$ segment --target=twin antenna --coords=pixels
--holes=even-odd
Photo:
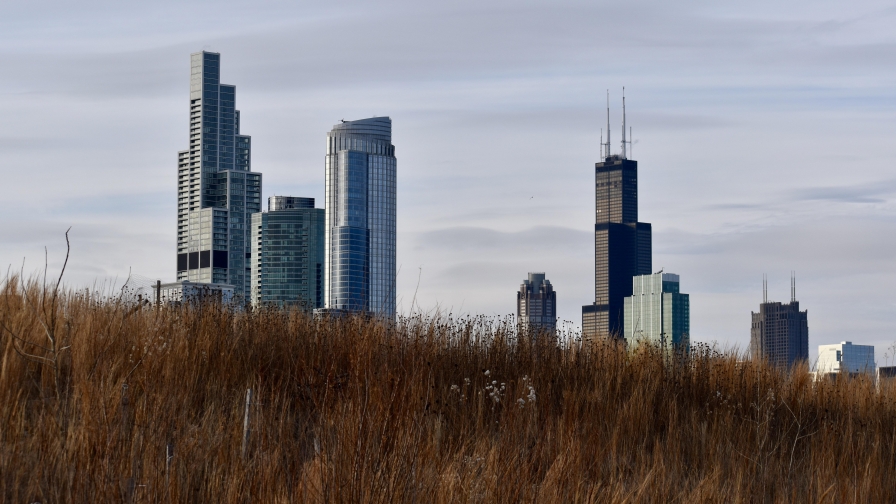
[[[795,286],[796,282],[795,275],[795,271],[792,270],[791,273],[791,303],[796,301],[795,296]],[[767,275],[763,274],[763,303],[768,303],[767,288]]]
[[[633,148],[632,143],[631,126],[628,130],[628,140],[626,137],[626,120],[625,103],[624,88],[623,86],[622,103],[622,126],[621,157],[627,160],[627,156],[632,154]],[[607,139],[605,143],[603,140],[603,130],[601,130],[601,147],[604,158],[609,158],[611,154],[610,113],[609,100],[609,90],[607,90]]]

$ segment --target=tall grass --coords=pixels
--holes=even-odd
[[[893,502],[896,488],[896,392],[859,379],[812,383],[805,367],[785,372],[698,347],[689,358],[672,358],[646,347],[633,353],[609,341],[583,345],[517,336],[511,324],[484,318],[416,318],[390,323],[361,317],[317,321],[297,311],[268,310],[237,312],[216,307],[159,309],[84,292],[66,292],[50,305],[41,283],[10,278],[0,292],[0,493],[5,502],[800,502]],[[247,450],[241,457],[246,390],[253,389]],[[47,330],[59,341],[55,351],[47,345]]]

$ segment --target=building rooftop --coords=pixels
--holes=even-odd
[[[373,137],[391,142],[391,119],[388,117],[371,117],[373,118],[363,119],[352,121],[343,121],[339,124],[334,125],[330,134],[355,135],[360,135]]]

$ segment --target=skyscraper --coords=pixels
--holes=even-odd
[[[324,257],[324,209],[314,208],[314,199],[283,196],[273,196],[268,199],[268,211],[251,215],[251,291],[252,303],[256,306],[268,304],[297,305],[309,309],[323,307]]]
[[[374,313],[386,316],[394,316],[396,299],[396,168],[395,148],[391,141],[391,119],[386,116],[353,121],[344,121],[334,126],[327,136],[327,150],[325,176],[325,226],[326,230],[325,283],[325,305],[327,309]]]
[[[189,149],[178,153],[177,279],[195,282],[232,284],[236,298],[247,300],[250,288],[249,253],[249,215],[260,211],[261,174],[250,171],[251,137],[240,134],[240,113],[235,108],[235,86],[220,84],[220,54],[202,51],[191,55]]]
[[[757,360],[766,359],[772,364],[779,367],[788,367],[799,361],[808,361],[808,334],[807,311],[799,311],[799,302],[795,300],[795,280],[791,279],[791,303],[767,302],[766,288],[764,284],[764,301],[761,305],[758,313],[752,311],[751,339],[750,343],[752,359]]]
[[[521,325],[534,330],[540,328],[552,334],[556,331],[556,293],[553,289],[550,281],[546,279],[544,273],[530,273],[517,292],[517,319]]]
[[[624,298],[632,294],[632,277],[639,275],[650,274],[652,270],[651,249],[651,224],[638,222],[638,189],[637,162],[626,158],[625,120],[623,100],[623,137],[621,155],[610,155],[609,108],[608,115],[607,141],[604,145],[604,161],[595,164],[595,302],[582,308],[582,328],[584,338],[605,337],[622,338],[624,328],[623,323]]]
[[[632,295],[624,299],[624,334],[626,341],[630,344],[645,342],[659,345],[667,349],[675,349],[685,351],[689,350],[689,295],[680,292],[680,282],[679,275],[659,272],[653,274],[635,276],[632,280]]]

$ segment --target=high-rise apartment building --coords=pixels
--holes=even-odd
[[[261,174],[251,171],[251,137],[240,133],[240,113],[235,108],[235,86],[220,84],[220,54],[202,51],[191,55],[189,149],[178,152],[177,279],[203,283],[220,283],[233,285],[236,298],[247,301],[250,288],[250,264],[249,216],[260,211]]]
[[[808,334],[807,311],[799,311],[799,302],[795,300],[795,284],[792,279],[791,290],[791,303],[768,302],[764,286],[764,301],[760,306],[759,312],[752,312],[751,338],[750,342],[751,354],[754,360],[766,359],[772,364],[779,367],[788,367],[799,361],[808,361]]]
[[[557,315],[556,294],[549,280],[545,279],[545,273],[530,273],[527,280],[523,281],[517,294],[517,319],[521,326],[534,330],[541,329],[552,334],[555,332]]]
[[[254,306],[273,304],[282,306],[295,305],[308,309],[322,308],[323,304],[324,260],[324,209],[314,208],[315,199],[284,196],[273,196],[268,199],[268,211],[251,215],[251,298]]]
[[[629,344],[646,343],[659,345],[667,349],[689,351],[689,295],[680,292],[680,275],[660,272],[652,274],[635,276],[632,280],[632,295],[624,299],[624,337]]]
[[[874,346],[868,345],[855,345],[848,341],[843,341],[837,344],[823,345],[818,346],[817,376],[840,373],[841,372],[853,375],[863,373],[875,376],[876,366],[874,359]]]
[[[649,223],[638,222],[638,187],[637,162],[626,158],[625,137],[621,155],[611,155],[608,134],[604,161],[595,164],[595,300],[593,304],[582,306],[582,329],[584,338],[605,337],[622,338],[624,329],[624,299],[632,294],[632,277],[639,275],[650,274],[652,269],[651,227]]]
[[[353,121],[344,121],[334,126],[327,136],[327,150],[325,176],[325,308],[332,310],[375,313],[385,316],[394,316],[396,299],[396,167],[395,147],[391,142],[391,119],[386,116]]]

